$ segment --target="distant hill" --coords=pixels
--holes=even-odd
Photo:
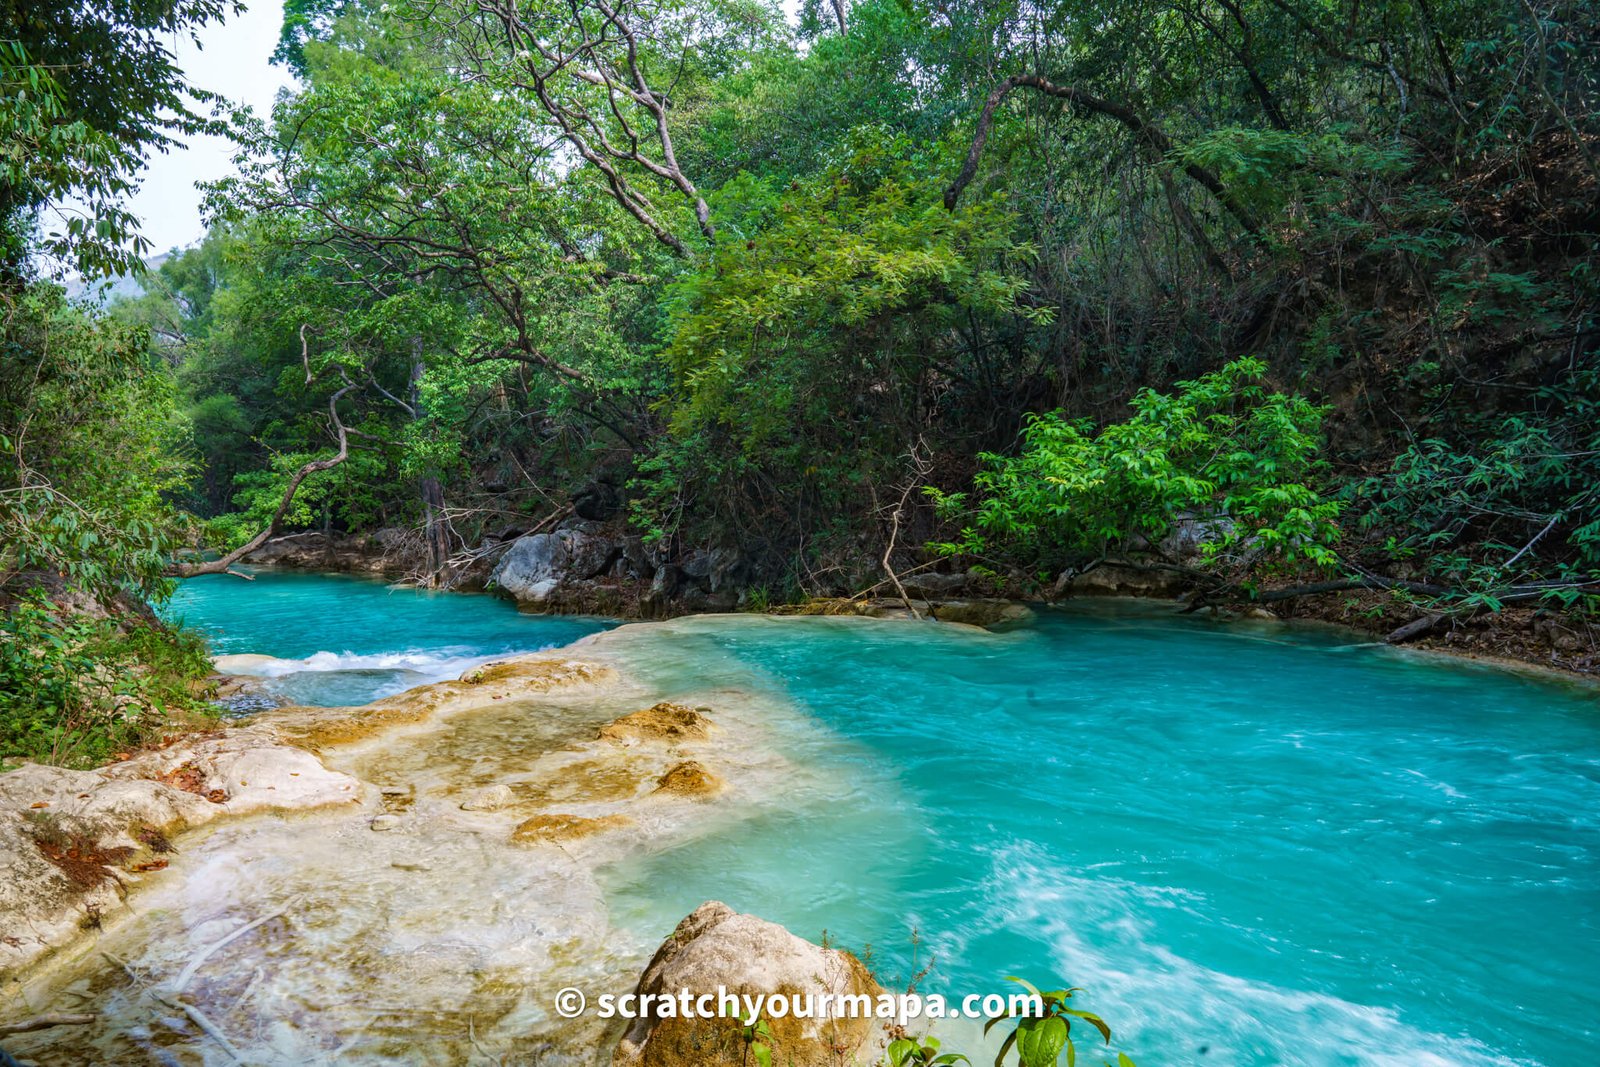
[[[96,281],[92,284],[77,276],[69,277],[64,284],[68,297],[75,300],[87,300],[101,307],[107,306],[120,297],[135,298],[143,294],[143,289],[136,274],[127,274],[112,279]],[[145,271],[155,271],[174,254],[184,251],[180,249],[158,254],[144,261]]]

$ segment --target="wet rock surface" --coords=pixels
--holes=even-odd
[[[676,764],[657,780],[655,792],[687,797],[709,797],[721,792],[726,783],[698,762],[692,760]]]
[[[86,920],[93,927],[126,907],[128,890],[167,868],[170,839],[226,815],[302,811],[334,805],[353,805],[361,799],[361,784],[352,776],[325,768],[310,752],[284,743],[267,729],[246,728],[186,741],[90,772],[29,764],[0,776],[0,915],[5,916],[5,936],[0,938],[0,978],[8,977],[82,934]]]
[[[411,1062],[469,1062],[486,1048],[510,1062],[605,1063],[617,1032],[596,1019],[553,1020],[547,997],[566,983],[613,989],[637,975],[652,946],[612,927],[596,871],[626,856],[674,846],[721,820],[740,820],[811,775],[775,751],[762,723],[774,712],[743,692],[710,690],[682,704],[655,700],[586,648],[583,658],[532,656],[477,668],[463,677],[355,709],[288,708],[262,713],[250,727],[225,730],[295,750],[277,772],[246,754],[214,768],[175,749],[151,770],[180,776],[184,787],[142,783],[185,813],[215,810],[205,825],[142,808],[169,836],[107,835],[99,844],[131,851],[63,856],[67,862],[111,863],[123,884],[103,889],[106,900],[124,893],[135,903],[85,930],[80,909],[58,931],[63,947],[42,963],[14,971],[0,993],[0,1015],[79,1010],[99,1016],[93,1025],[6,1040],[6,1051],[48,1063],[231,1062],[215,1039],[185,1013],[205,1016],[248,1063]],[[314,765],[360,797],[289,817],[250,805],[279,792],[309,803],[296,789]],[[30,842],[40,878],[59,869]],[[153,859],[168,864],[161,874],[132,872]],[[178,999],[172,986],[186,971],[194,976]],[[258,817],[221,820],[231,806]],[[192,790],[238,790],[218,800]]]
[[[598,736],[603,740],[625,743],[653,740],[681,741],[690,740],[704,740],[710,737],[714,729],[713,721],[704,712],[710,709],[691,708],[668,702],[659,702],[649,708],[627,715],[601,727]]]

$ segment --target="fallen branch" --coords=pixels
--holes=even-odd
[[[1390,632],[1385,638],[1386,643],[1399,645],[1426,636],[1449,622],[1452,617],[1446,614],[1428,614],[1420,617]]]
[[[183,1013],[201,1030],[217,1042],[235,1062],[243,1063],[243,1057],[240,1052],[220,1029],[197,1007],[184,1001],[178,1000],[175,996],[157,993],[156,999],[170,1007]]]
[[[98,1018],[94,1014],[47,1013],[12,1023],[0,1024],[0,1035],[8,1035],[26,1033],[62,1026],[93,1024]]]
[[[172,984],[170,992],[174,996],[183,992],[199,968],[211,955],[254,929],[283,916],[292,908],[295,901],[292,900],[276,911],[246,923],[222,938],[200,950],[190,961]]]
[[[359,386],[347,380],[347,384],[332,395],[328,405],[331,422],[336,432],[338,448],[333,456],[307,462],[292,476],[269,523],[247,542],[218,559],[193,563],[175,563],[169,566],[166,573],[170,577],[187,578],[205,574],[226,573],[241,577],[249,577],[231,569],[233,565],[259,548],[275,535],[289,511],[296,493],[304,480],[313,474],[334,468],[343,463],[349,456],[348,431],[339,416],[337,406],[340,400]]]

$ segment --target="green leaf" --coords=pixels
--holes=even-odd
[[[1054,1067],[1062,1051],[1068,1044],[1070,1033],[1067,1022],[1059,1016],[1025,1020],[1017,1027],[1017,1047],[1022,1067]]]

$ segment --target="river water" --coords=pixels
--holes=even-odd
[[[371,782],[397,777],[447,793],[450,777],[489,781],[559,757],[596,721],[663,696],[707,705],[747,746],[713,754],[737,786],[711,819],[661,818],[647,833],[575,866],[519,860],[481,843],[419,837],[410,846],[432,861],[396,872],[394,837],[370,833],[350,814],[228,824],[186,847],[188,868],[243,901],[234,922],[291,897],[329,912],[276,949],[238,963],[240,984],[264,959],[277,1010],[309,1034],[354,998],[481,998],[486,973],[506,1003],[452,1055],[438,1026],[362,1045],[350,1023],[306,1039],[256,1023],[258,1059],[309,1062],[337,1046],[347,1062],[465,1062],[553,1026],[547,1000],[561,984],[622,991],[675,921],[707,898],[864,951],[886,986],[933,962],[924,992],[1003,992],[1005,974],[1076,985],[1141,1065],[1588,1065],[1600,1059],[1600,700],[1590,687],[1370,645],[1343,631],[1179,617],[1156,605],[1083,602],[1003,633],[875,620],[720,616],[627,627],[563,654],[606,657],[631,686],[592,707],[546,702],[506,707],[412,751],[369,757],[357,770]],[[365,684],[383,692],[396,676],[316,677],[317,657],[407,657],[425,673],[599,631],[600,621],[526,618],[487,598],[431,596],[342,579],[271,576],[259,583],[188,585],[177,603],[189,620],[224,632],[219,648],[297,661],[301,697],[335,705]],[[187,890],[155,889],[146,916],[107,942],[169,970],[227,926],[201,907],[193,873]],[[415,974],[373,963],[395,943],[423,955],[437,994],[414,993]],[[166,1041],[207,1062],[226,1062],[202,1047]],[[259,857],[299,849],[296,861]]]

